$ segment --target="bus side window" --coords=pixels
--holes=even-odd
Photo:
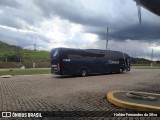
[[[79,55],[69,55],[69,58],[72,60],[78,60],[79,59]]]
[[[78,55],[77,57],[76,55],[76,59],[79,59]]]
[[[62,52],[63,59],[68,59],[68,56],[66,52]]]

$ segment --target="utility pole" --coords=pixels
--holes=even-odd
[[[108,50],[108,37],[109,31],[109,27],[107,27],[107,35],[106,46],[106,50]]]
[[[152,47],[151,58],[151,67],[153,67],[153,49]]]
[[[34,48],[34,52],[36,49],[36,39],[38,38],[35,38]]]
[[[6,64],[8,62],[8,58],[6,56]]]
[[[38,38],[35,38],[34,49],[34,54],[36,54],[36,39]],[[35,58],[34,58],[33,63],[33,67],[34,69],[36,65],[35,61]]]

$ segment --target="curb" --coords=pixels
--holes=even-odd
[[[140,104],[136,103],[123,101],[115,97],[114,98],[114,93],[122,92],[120,93],[125,92],[125,93],[129,92],[132,92],[144,94],[149,95],[159,96],[160,98],[160,94],[147,93],[143,92],[130,91],[118,90],[117,91],[113,91],[108,93],[107,96],[108,101],[113,104],[117,106],[129,109],[141,111],[160,111],[160,105],[159,107],[157,106],[148,105],[144,104]]]

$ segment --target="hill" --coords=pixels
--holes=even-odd
[[[19,61],[24,62],[29,62],[33,61],[42,62],[46,62],[50,60],[50,53],[46,51],[30,50],[24,49],[20,47],[12,45],[9,45],[1,41],[0,42],[0,61],[3,62],[21,62]]]
[[[9,45],[5,43],[0,41],[0,62],[7,62],[5,61],[10,62],[34,62],[32,61],[39,62],[49,62],[50,60],[50,53],[46,51],[30,50],[24,49],[20,47],[12,45]],[[131,57],[131,64],[150,64],[151,62],[150,60],[142,58],[137,58]],[[156,63],[160,63],[159,61],[156,61]]]

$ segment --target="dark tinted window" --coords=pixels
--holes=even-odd
[[[56,58],[58,55],[58,50],[53,50],[51,54],[52,59],[53,58]]]

